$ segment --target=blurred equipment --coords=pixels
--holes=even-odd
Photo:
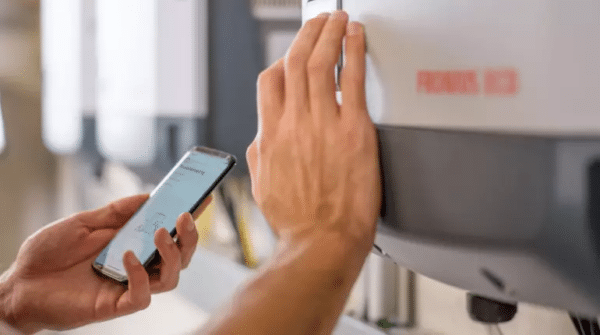
[[[125,164],[137,171],[145,181],[155,182],[193,145],[208,145],[243,157],[256,132],[255,79],[264,67],[259,24],[252,15],[250,2],[227,0],[210,3],[206,0],[99,1],[91,0],[42,0],[43,83],[43,130],[46,146],[56,154],[82,153],[96,161],[106,159]],[[242,159],[237,174],[247,174],[246,162]],[[300,19],[298,0],[296,8],[298,23]]]
[[[579,317],[572,314],[570,316],[573,323],[577,331],[578,335],[593,335],[600,334],[600,327],[596,319],[590,319],[583,317]]]
[[[392,328],[405,328],[415,326],[415,312],[414,308],[415,300],[414,294],[415,286],[414,273],[390,261],[386,256],[373,252],[368,258],[364,269],[366,277],[367,288],[366,291],[366,320],[372,324],[376,324],[381,328],[385,329]]]
[[[43,122],[42,129],[43,140],[48,149],[57,154],[75,153],[81,146],[83,138],[83,111],[93,111],[95,103],[95,60],[93,19],[94,13],[94,1],[88,0],[42,0],[40,4],[41,27],[42,75],[42,118]]]
[[[117,0],[96,1],[98,76],[96,129],[99,152],[109,159],[139,166],[147,166],[152,164],[170,166],[190,147],[203,141],[204,131],[204,121],[208,112],[208,22],[208,0],[187,1],[173,0],[134,0],[125,2]]]
[[[491,299],[472,294],[467,294],[468,310],[470,317],[475,321],[498,327],[498,324],[511,321],[514,317],[517,311],[517,305],[515,304],[504,303]]]
[[[267,67],[276,62],[285,55],[289,47],[293,41],[300,26],[302,17],[301,12],[301,0],[252,0],[252,12],[254,16],[260,23],[261,38],[264,44],[264,67]]]
[[[257,19],[264,20],[298,20],[301,16],[301,0],[252,0],[252,13]]]
[[[599,117],[600,67],[597,60],[600,56],[600,2],[593,0],[570,2],[551,0],[520,2],[477,0],[434,2],[418,0],[382,0],[378,1],[342,0],[341,6],[353,20],[362,21],[366,30],[368,50],[367,88],[369,111],[379,130],[385,194],[384,213],[376,243],[400,264],[427,276],[501,302],[514,303],[521,301],[556,307],[591,317],[600,316],[600,121]],[[303,19],[307,20],[325,9],[336,8],[336,0],[303,0]]]
[[[229,217],[229,220],[236,234],[240,249],[240,261],[249,268],[257,268],[257,260],[255,255],[254,248],[248,227],[248,217],[247,210],[246,199],[242,199],[245,191],[242,187],[243,181],[231,179],[218,188],[219,196],[219,200],[223,201],[225,209]]]
[[[231,153],[240,158],[239,164],[233,173],[239,175],[246,175],[248,171],[244,158],[247,148],[256,135],[257,127],[256,96],[256,80],[259,73],[264,67],[260,37],[259,24],[252,15],[250,1],[228,0],[221,0],[209,2],[209,14],[210,106],[209,120],[207,129],[209,146]]]

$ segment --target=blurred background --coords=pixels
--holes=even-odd
[[[218,0],[212,1],[148,0],[0,0],[0,225],[0,273],[8,268],[26,237],[48,223],[76,212],[97,207],[124,196],[150,191],[185,151],[194,145],[205,145],[236,154],[239,163],[234,173],[215,194],[215,202],[197,222],[201,246],[190,269],[183,274],[177,291],[157,296],[148,310],[130,317],[65,333],[76,334],[184,334],[196,329],[238,285],[270,256],[276,239],[252,200],[244,152],[256,133],[255,80],[261,70],[283,56],[301,24],[300,0]],[[471,321],[466,312],[465,292],[417,275],[373,254],[356,285],[337,333],[350,334],[487,334],[499,331]],[[567,313],[521,304],[517,318],[504,326],[506,334],[575,334]],[[164,321],[176,318],[181,321],[175,325]]]

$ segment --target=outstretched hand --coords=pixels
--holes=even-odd
[[[262,73],[258,81],[258,97],[259,131],[246,153],[252,179],[253,194],[258,204],[277,234],[288,241],[330,234],[338,244],[342,240],[352,240],[363,246],[365,258],[372,247],[381,199],[381,184],[376,131],[367,111],[365,88],[365,39],[362,27],[358,22],[348,23],[348,14],[339,10],[331,14],[325,13],[307,22],[297,35],[285,58],[276,63]],[[337,103],[334,70],[339,58],[345,43],[345,62],[341,75],[342,104]]]
[[[349,22],[348,13],[337,11],[313,18],[302,27],[286,56],[261,74],[258,81],[258,101],[259,127],[257,136],[248,149],[247,156],[254,198],[279,239],[274,256],[261,270],[204,329],[205,334],[331,334],[346,300],[373,245],[381,201],[381,182],[376,130],[367,111],[365,88],[365,31],[358,22]],[[335,71],[344,44],[345,62],[341,75],[342,104],[337,102]]]
[[[139,195],[117,201],[97,210],[80,213],[47,226],[28,238],[21,248],[14,264],[0,279],[0,309],[6,321],[23,332],[30,333],[43,329],[67,329],[132,313],[145,308],[150,304],[151,294],[167,291],[176,287],[181,269],[187,267],[196,248],[198,236],[192,215],[185,213],[179,216],[176,225],[178,239],[177,243],[164,228],[155,233],[155,243],[161,257],[161,262],[147,272],[131,251],[124,254],[124,262],[129,280],[127,287],[111,279],[99,276],[92,268],[93,261],[120,229],[147,199],[149,195]],[[199,215],[212,199],[207,199],[194,214]]]

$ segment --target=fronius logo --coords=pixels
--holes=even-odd
[[[513,96],[517,95],[519,88],[519,80],[518,71],[513,68],[494,68],[481,71],[475,70],[417,70],[416,83],[417,93],[422,94],[445,95],[476,95],[483,94],[489,96]]]

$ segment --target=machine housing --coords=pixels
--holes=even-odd
[[[397,262],[424,275],[473,292],[507,302],[525,301],[565,309],[577,314],[600,316],[600,269],[599,265],[600,185],[600,3],[592,0],[570,1],[554,0],[524,1],[467,0],[463,1],[382,0],[376,1],[342,0],[303,0],[303,21],[324,10],[345,9],[352,19],[364,23],[368,47],[367,92],[369,111],[379,130],[381,161],[384,179],[384,207],[376,243]]]

